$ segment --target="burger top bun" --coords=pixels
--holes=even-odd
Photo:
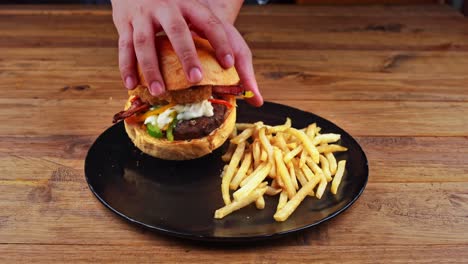
[[[173,91],[182,90],[193,86],[214,85],[237,85],[240,80],[237,72],[234,67],[225,70],[218,62],[214,50],[208,41],[199,37],[194,36],[193,38],[197,53],[201,64],[203,79],[197,83],[192,83],[188,81],[184,72],[182,65],[167,36],[163,35],[155,37],[156,47],[158,55],[159,66],[167,91]],[[148,87],[148,83],[145,80],[140,67],[138,67],[138,71],[141,85]]]

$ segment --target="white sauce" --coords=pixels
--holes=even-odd
[[[197,103],[181,105],[177,105],[168,109],[162,113],[157,116],[153,115],[145,119],[144,124],[152,123],[150,124],[155,125],[162,129],[173,121],[173,117],[170,115],[174,112],[177,112],[177,120],[188,120],[204,116],[206,117],[210,117],[214,115],[213,108],[212,104],[208,100],[204,100],[204,101]]]
[[[177,119],[182,120],[189,120],[195,118],[201,117],[203,116],[210,117],[214,115],[213,108],[212,104],[207,100],[205,100],[198,103],[189,104],[181,105],[177,105],[172,108],[178,112]]]
[[[148,117],[147,117],[144,122],[145,125],[149,123],[153,125],[156,125],[157,121],[157,116],[153,115]]]
[[[174,110],[171,108],[158,115],[157,120],[157,124],[160,129],[163,129],[166,125],[170,124],[173,120],[173,117],[170,115],[176,110]]]

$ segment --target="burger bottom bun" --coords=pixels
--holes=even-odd
[[[226,113],[225,119],[221,126],[214,130],[208,135],[202,138],[187,140],[181,140],[169,141],[165,139],[159,139],[152,137],[138,124],[129,124],[124,119],[125,130],[129,137],[138,149],[139,148],[142,152],[154,157],[167,160],[188,160],[198,158],[206,155],[223,145],[235,127],[236,119],[235,96],[230,96],[229,101],[234,107],[228,110]],[[130,105],[130,97],[126,108]]]

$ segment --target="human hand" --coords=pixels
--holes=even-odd
[[[253,92],[255,96],[247,100],[253,105],[260,106],[263,102],[255,78],[252,62],[252,54],[245,41],[237,30],[232,24],[234,9],[240,7],[232,4],[237,1],[209,0],[141,0],[137,1],[127,0],[112,0],[113,12],[113,20],[119,34],[119,66],[122,78],[126,87],[131,90],[137,86],[137,79],[136,66],[138,62],[145,79],[149,85],[149,91],[156,96],[164,93],[165,89],[163,80],[159,68],[155,42],[155,34],[163,30],[167,35],[182,64],[187,79],[194,84],[202,80],[203,76],[201,65],[196,52],[192,37],[192,32],[204,37],[208,40],[215,50],[216,56],[221,66],[228,68],[235,66],[244,88]],[[234,8],[229,8],[229,3]]]

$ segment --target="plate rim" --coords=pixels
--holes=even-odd
[[[94,196],[107,208],[130,223],[134,224],[149,230],[163,234],[197,241],[228,242],[234,242],[257,241],[277,238],[296,233],[319,225],[334,218],[348,209],[358,200],[364,191],[367,185],[369,177],[369,166],[367,156],[359,143],[346,131],[331,121],[311,112],[306,111],[292,106],[269,101],[265,101],[264,103],[274,105],[281,107],[285,107],[308,114],[312,114],[312,115],[330,123],[345,133],[348,138],[358,147],[358,151],[362,154],[365,167],[365,175],[362,187],[352,199],[341,208],[326,217],[307,225],[291,229],[270,234],[247,236],[227,236],[199,235],[191,233],[165,229],[161,227],[150,225],[134,219],[120,212],[107,203],[104,199],[97,194],[90,182],[88,174],[89,166],[90,154],[98,141],[113,129],[120,125],[124,130],[122,122],[120,122],[109,127],[96,138],[88,150],[85,158],[84,167],[84,173],[87,184]],[[242,100],[236,100],[239,101],[245,102]]]

